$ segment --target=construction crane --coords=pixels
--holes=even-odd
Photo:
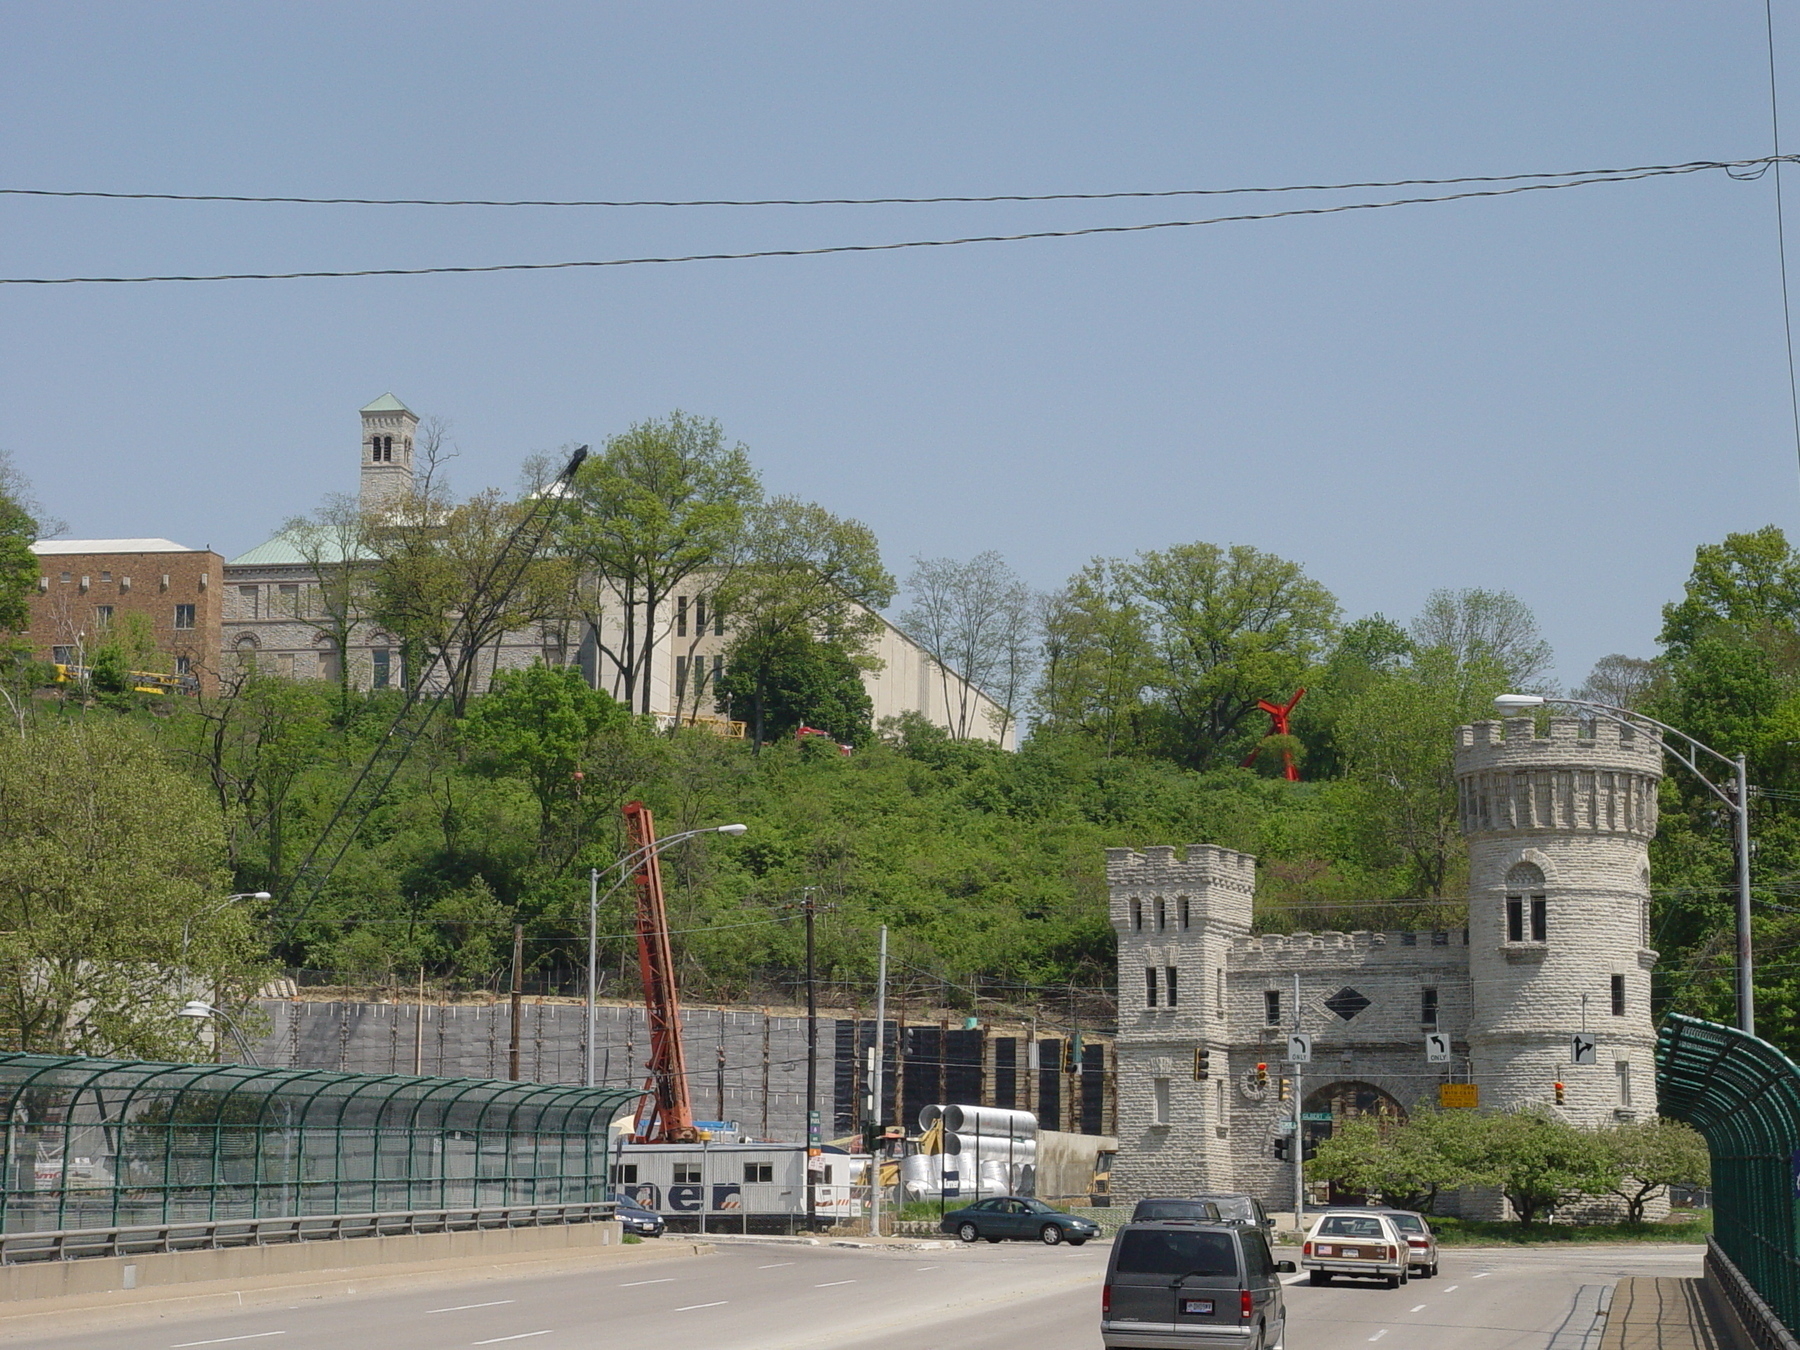
[[[623,808],[635,863],[636,923],[640,969],[650,1040],[649,1072],[635,1124],[634,1143],[692,1143],[698,1138],[693,1122],[685,1060],[675,966],[671,949],[652,812],[642,802],[632,801]]]

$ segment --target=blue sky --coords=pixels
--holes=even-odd
[[[355,477],[358,407],[385,390],[453,424],[459,488],[511,483],[526,453],[605,436],[675,407],[716,417],[750,448],[771,490],[808,495],[874,526],[897,573],[912,556],[1000,551],[1036,585],[1053,586],[1088,559],[1199,539],[1250,544],[1299,560],[1356,614],[1411,615],[1434,586],[1509,587],[1536,609],[1570,683],[1608,651],[1645,654],[1699,543],[1773,522],[1792,530],[1800,497],[1777,288],[1773,187],[1710,174],[1489,201],[1138,235],[839,257],[495,276],[114,287],[0,287],[0,438],[76,537],[161,535],[235,554]],[[1616,166],[1765,155],[1770,143],[1762,5],[1128,4],[83,4],[0,3],[0,186],[314,195],[660,197],[976,194],[1258,185]],[[479,264],[878,241],[1206,216],[1210,204],[1139,203],[549,212],[0,200],[0,275]],[[1782,78],[1800,92],[1800,2],[1775,8]]]

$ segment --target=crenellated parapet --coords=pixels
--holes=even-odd
[[[1466,834],[1537,832],[1622,834],[1647,840],[1655,832],[1657,786],[1663,774],[1661,741],[1646,728],[1635,728],[1607,720],[1558,717],[1550,719],[1547,735],[1539,735],[1531,717],[1459,727],[1454,751],[1462,828]]]
[[[1256,880],[1255,857],[1214,845],[1192,844],[1178,856],[1175,846],[1149,846],[1140,851],[1122,848],[1107,850],[1106,868],[1114,927],[1122,933],[1166,932],[1219,926],[1247,933],[1250,926]]]

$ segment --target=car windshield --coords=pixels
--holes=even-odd
[[[1318,1236],[1366,1239],[1379,1239],[1385,1236],[1380,1219],[1372,1216],[1332,1215],[1323,1219],[1317,1232]]]
[[[1421,1233],[1425,1231],[1424,1223],[1417,1215],[1401,1213],[1387,1216],[1401,1231],[1409,1233]]]
[[[1054,1213],[1058,1212],[1051,1206],[1039,1200],[1033,1199],[1027,1199],[1020,1202],[1026,1212],[1035,1213]]]
[[[1211,1201],[1216,1207],[1222,1219],[1241,1222],[1254,1222],[1256,1217],[1253,1204],[1249,1199],[1241,1197],[1219,1197]]]
[[[1231,1237],[1223,1233],[1146,1230],[1126,1230],[1120,1241],[1115,1271],[1121,1274],[1183,1275],[1236,1277],[1237,1273],[1236,1249]]]
[[[1191,1219],[1215,1220],[1220,1213],[1212,1202],[1189,1200],[1167,1199],[1140,1201],[1134,1211],[1133,1220]]]

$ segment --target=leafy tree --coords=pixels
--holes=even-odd
[[[1660,662],[1613,654],[1602,658],[1594,665],[1585,683],[1573,692],[1574,697],[1635,710],[1642,706],[1666,685],[1668,675]]]
[[[1125,563],[1096,558],[1042,603],[1043,657],[1036,699],[1039,729],[1055,732],[1075,732],[1094,739],[1109,755],[1135,746],[1144,719],[1146,690],[1152,679],[1153,656],[1147,618],[1134,592]]]
[[[168,660],[157,649],[152,626],[147,616],[134,611],[117,616],[107,628],[98,646],[93,649],[90,679],[97,693],[116,696],[128,694],[136,684],[132,673],[162,671]]]
[[[9,452],[0,452],[0,632],[19,634],[26,629],[29,619],[29,598],[37,585],[41,565],[30,545],[40,537],[39,511],[30,494],[29,486],[14,465]]]
[[[1553,664],[1553,651],[1541,635],[1534,615],[1524,603],[1509,592],[1475,588],[1459,590],[1440,589],[1431,593],[1421,614],[1412,623],[1412,637],[1417,648],[1437,648],[1450,652],[1460,667],[1491,665],[1497,667],[1512,690],[1532,690],[1541,684]]]
[[[1035,597],[997,552],[987,551],[965,561],[917,558],[906,584],[914,599],[898,620],[900,627],[929,652],[938,672],[941,693],[954,737],[967,740],[974,732],[978,690],[999,704],[1004,718],[994,729],[1004,744],[1031,671]]]
[[[558,546],[582,580],[575,592],[587,624],[599,636],[601,657],[616,671],[627,708],[652,712],[650,672],[653,668],[664,608],[678,589],[690,582],[708,592],[714,591],[740,540],[745,514],[760,499],[760,485],[743,445],[727,445],[719,423],[675,411],[664,421],[646,421],[609,440],[603,453],[583,464],[566,499]],[[609,610],[618,636],[607,639]]]
[[[1710,1154],[1705,1141],[1690,1125],[1659,1117],[1615,1126],[1602,1134],[1619,1178],[1612,1190],[1627,1205],[1627,1222],[1642,1224],[1647,1203],[1670,1186],[1704,1187],[1710,1181]]]
[[[1403,1124],[1360,1118],[1337,1123],[1330,1137],[1321,1142],[1306,1169],[1308,1177],[1331,1182],[1398,1208],[1431,1212],[1439,1192],[1458,1188],[1471,1180],[1468,1166],[1451,1136],[1467,1123],[1447,1113],[1422,1111]]]
[[[1664,606],[1664,625],[1658,640],[1673,654],[1683,654],[1714,628],[1723,624],[1745,634],[1791,636],[1800,617],[1800,558],[1778,527],[1771,525],[1751,533],[1732,533],[1720,544],[1699,545],[1683,599]]]
[[[252,917],[240,906],[219,903],[229,890],[219,817],[195,781],[174,769],[144,733],[123,719],[101,714],[46,726],[22,738],[0,739],[0,1032],[10,1048],[33,1052],[157,1058],[177,1057],[184,1045],[176,1009],[196,993],[236,999],[254,991],[259,969]]]
[[[1150,622],[1155,662],[1151,673],[1155,699],[1166,719],[1164,746],[1170,757],[1196,768],[1208,767],[1238,740],[1259,701],[1277,693],[1285,698],[1323,652],[1336,627],[1338,605],[1327,589],[1307,577],[1300,565],[1240,544],[1225,548],[1197,543],[1142,554],[1128,569],[1131,585]]]
[[[772,637],[755,649],[739,648],[746,655],[729,665],[719,687],[722,696],[736,705],[760,709],[760,735],[773,739],[789,734],[804,725],[829,733],[834,742],[864,744],[871,734],[872,703],[856,660],[834,644],[815,641],[804,633],[794,632]]]
[[[1598,1133],[1579,1129],[1544,1110],[1489,1114],[1482,1118],[1473,1168],[1478,1182],[1495,1186],[1506,1196],[1522,1224],[1530,1226],[1580,1198],[1610,1193],[1620,1184],[1619,1164],[1607,1143]]]
[[[878,543],[868,527],[792,497],[778,497],[749,511],[740,552],[717,597],[730,617],[732,637],[726,656],[730,682],[739,693],[732,705],[752,723],[753,743],[759,747],[767,738],[767,718],[778,667],[796,660],[797,638],[827,644],[862,669],[879,668],[867,649],[886,626],[877,611],[892,601],[895,583],[881,562]]]
[[[381,519],[370,520],[357,497],[335,493],[310,515],[290,518],[281,531],[306,562],[315,582],[302,593],[306,598],[292,617],[305,623],[331,646],[333,672],[340,696],[340,715],[348,715],[355,675],[349,662],[352,642],[371,609],[374,555],[368,542],[371,532],[381,529]]]

